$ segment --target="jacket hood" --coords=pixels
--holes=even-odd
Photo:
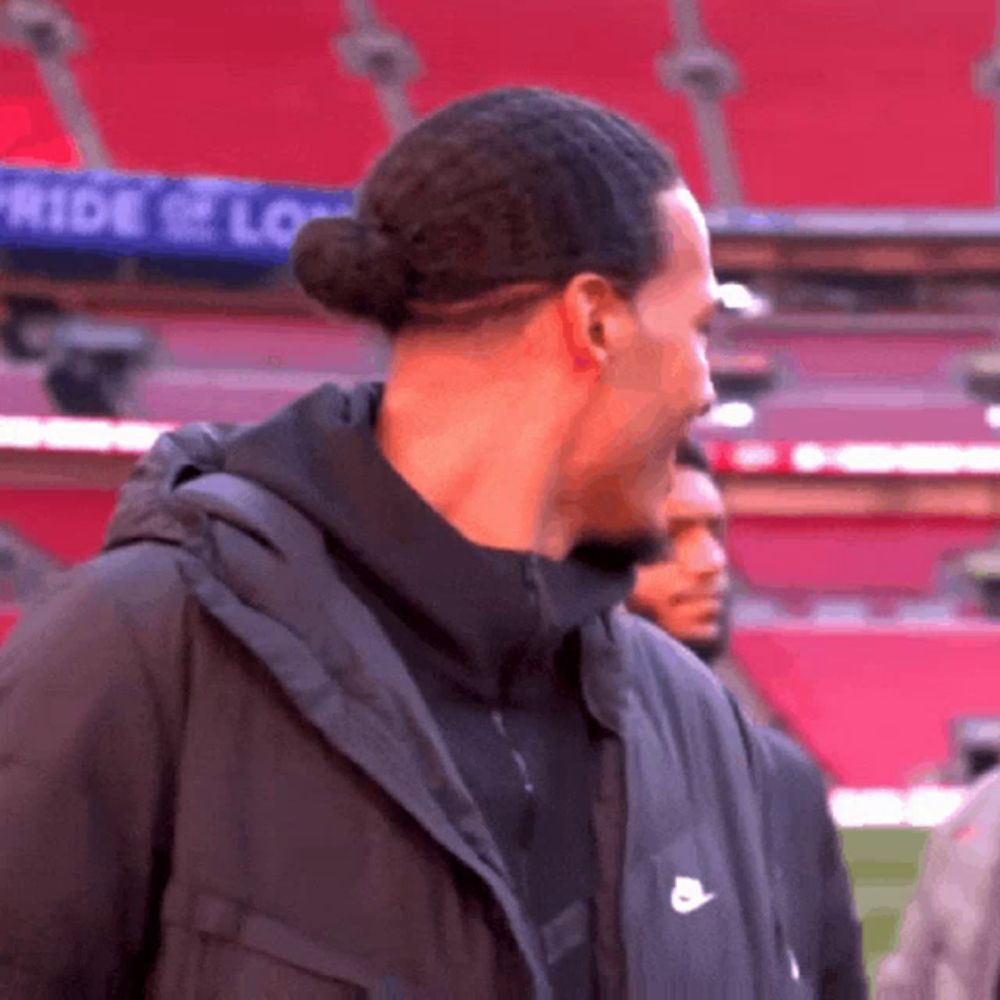
[[[286,501],[322,530],[332,556],[425,641],[437,667],[451,675],[451,679],[488,701],[506,697],[515,688],[530,694],[533,676],[539,679],[569,632],[624,599],[632,585],[631,569],[601,565],[576,556],[557,562],[534,554],[478,546],[465,539],[398,475],[381,453],[373,433],[382,396],[380,384],[361,384],[349,393],[330,385],[323,386],[263,422],[248,426],[198,424],[164,435],[138,465],[123,490],[106,539],[108,549],[144,539],[186,544],[197,530],[197,519],[171,500],[179,488],[203,475],[220,471],[253,482]],[[267,536],[268,525],[243,525],[239,529]]]

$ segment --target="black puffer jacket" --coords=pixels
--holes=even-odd
[[[6,998],[236,998],[459,997],[480,1000],[551,996],[542,942],[523,908],[481,813],[419,689],[377,620],[342,581],[323,526],[274,490],[224,470],[233,432],[191,427],[162,439],[125,488],[106,554],[66,575],[46,600],[29,610],[0,653],[0,995]],[[776,1000],[794,994],[763,855],[760,807],[754,791],[755,741],[715,678],[674,643],[623,611],[597,614],[579,627],[580,667],[585,704],[600,728],[592,816],[597,884],[592,941],[602,999]],[[327,387],[273,419],[275,432],[291,419],[307,445],[343,410],[340,394]],[[281,458],[304,476],[315,475],[306,446]]]

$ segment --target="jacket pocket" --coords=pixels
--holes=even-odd
[[[174,883],[166,891],[162,909],[163,941],[157,971],[148,995],[157,1000],[410,1000],[414,995],[401,980],[374,969],[365,960],[312,939],[284,923],[226,898]]]

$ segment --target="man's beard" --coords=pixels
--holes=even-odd
[[[730,596],[724,598],[720,615],[718,629],[713,637],[705,639],[678,640],[707,665],[711,667],[727,653],[729,646],[731,622]]]
[[[719,621],[719,626],[715,634],[709,638],[683,638],[666,629],[651,609],[633,605],[632,611],[651,622],[690,651],[710,668],[728,652],[730,633],[730,616],[729,597],[724,599]]]
[[[614,538],[592,536],[583,538],[574,548],[572,552],[573,557],[604,570],[612,572],[628,572],[640,566],[654,564],[662,558],[666,544],[665,538],[649,533],[635,533],[637,534]]]

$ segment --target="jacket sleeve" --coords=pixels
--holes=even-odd
[[[94,563],[67,574],[45,601],[29,609],[0,650],[0,995],[7,1000],[70,998],[77,1000],[139,995],[144,954],[156,934],[154,911],[167,852],[170,740],[164,707],[144,662],[158,630],[152,624],[143,631],[124,609]]]
[[[875,995],[880,1000],[935,1000],[935,970],[941,948],[941,938],[931,905],[932,887],[940,876],[941,859],[940,831],[936,831],[928,841],[921,873],[918,878],[914,894],[904,913],[898,933],[896,949],[882,961],[877,973]]]
[[[979,843],[993,845],[1000,791],[1000,772],[992,771],[968,791],[960,809],[932,831],[928,839],[914,894],[905,912],[899,932],[896,950],[884,960],[878,972],[876,996],[881,1000],[931,1000],[940,994],[940,971],[959,964],[964,972],[980,973],[991,964],[977,945],[989,945],[985,954],[994,951],[995,907],[990,905],[995,898],[990,879],[995,848],[972,847],[972,856],[966,855],[958,834],[965,829],[987,831]],[[983,983],[977,996],[993,988],[1000,999],[1000,984]],[[967,894],[970,879],[974,879],[981,892]],[[956,915],[970,919],[954,925]]]
[[[822,825],[822,840],[823,901],[820,988],[819,994],[822,1000],[864,1000],[869,994],[863,957],[861,924],[857,912],[850,878],[843,854],[842,842],[830,813],[821,776],[816,775],[821,783],[817,814]]]

